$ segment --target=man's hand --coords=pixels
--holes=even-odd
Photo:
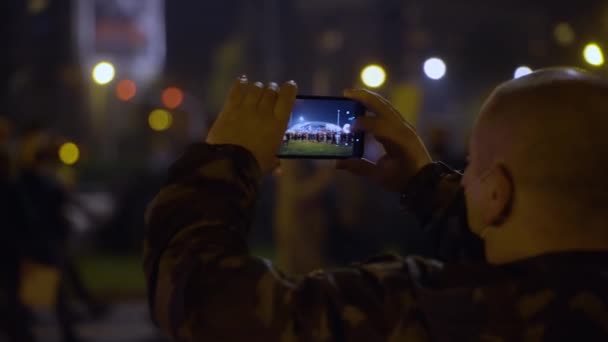
[[[354,129],[372,134],[384,147],[386,154],[375,164],[363,159],[338,161],[337,168],[351,171],[355,174],[373,179],[389,191],[399,192],[403,191],[410,179],[426,165],[432,161],[426,148],[415,130],[397,111],[388,101],[377,94],[366,90],[345,90],[345,96],[362,103],[376,116],[366,116],[357,118]]]
[[[276,83],[270,83],[265,87],[261,82],[249,83],[247,79],[244,77],[237,80],[231,90],[223,109],[207,135],[206,142],[210,144],[230,144],[242,146],[251,152],[255,157],[263,173],[269,173],[280,164],[276,156],[278,151],[294,105],[297,92],[297,84],[291,80],[279,88]]]

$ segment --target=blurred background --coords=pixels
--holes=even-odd
[[[144,209],[162,182],[165,170],[187,144],[201,139],[215,118],[232,81],[242,73],[261,81],[297,80],[302,95],[340,95],[345,87],[367,87],[385,95],[418,130],[434,156],[461,170],[464,166],[468,136],[480,105],[496,84],[544,67],[571,65],[602,75],[608,75],[602,49],[608,49],[608,2],[596,0],[470,0],[465,2],[442,0],[225,0],[221,1],[103,0],[1,0],[0,5],[0,130],[3,215],[2,234],[2,314],[0,340],[37,341],[163,341],[148,317],[140,258]],[[397,195],[387,194],[361,179],[335,172],[329,162],[289,161],[264,181],[252,241],[256,254],[272,259],[288,272],[303,273],[324,266],[338,266],[381,252],[428,254],[428,242],[414,220],[400,212]],[[11,309],[19,314],[17,322],[11,321]]]

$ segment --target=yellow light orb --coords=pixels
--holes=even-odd
[[[48,8],[49,4],[49,0],[29,0],[27,5],[27,9],[29,13],[34,14],[39,14],[41,13]]]
[[[93,79],[97,84],[101,85],[105,85],[109,83],[114,79],[115,75],[115,67],[111,63],[107,62],[100,62],[93,68],[92,75]]]
[[[386,74],[385,70],[381,66],[373,64],[374,65],[369,65],[362,70],[361,75],[361,79],[366,86],[373,88],[379,88],[385,83],[386,79]]]
[[[574,43],[575,39],[576,39],[576,35],[571,25],[565,22],[562,22],[557,25],[554,30],[554,37],[557,43],[562,46],[568,46]]]
[[[583,54],[585,61],[589,64],[593,66],[597,66],[598,67],[603,65],[605,61],[604,60],[604,56],[602,50],[597,43],[589,43],[585,48]]]
[[[148,121],[149,125],[152,130],[160,132],[161,131],[165,131],[169,129],[172,125],[173,120],[172,115],[169,111],[162,109],[156,109],[149,114]]]
[[[59,157],[62,162],[67,165],[73,165],[77,163],[80,157],[80,152],[78,147],[75,143],[71,142],[67,142],[60,146],[59,153]]]

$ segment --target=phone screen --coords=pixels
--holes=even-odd
[[[364,115],[365,109],[360,103],[346,98],[328,97],[298,96],[286,131],[284,135],[282,144],[278,154],[279,158],[339,159],[360,158],[363,154],[363,134],[354,132],[351,128],[356,117]]]

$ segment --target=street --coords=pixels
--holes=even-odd
[[[77,325],[77,329],[79,336],[83,342],[161,342],[168,340],[162,338],[148,318],[147,304],[143,301],[133,301],[113,304],[107,316],[98,321],[86,321]],[[37,312],[38,321],[35,327],[35,333],[39,341],[44,342],[61,342],[58,327],[53,313],[49,311]]]

